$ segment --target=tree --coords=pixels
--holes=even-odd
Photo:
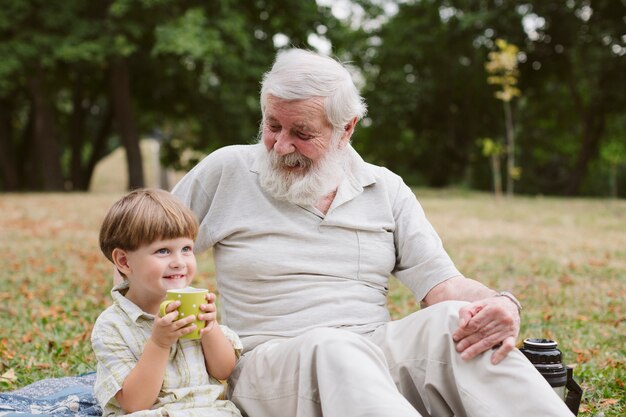
[[[3,185],[9,189],[40,189],[47,190],[82,189],[86,184],[80,182],[80,178],[91,175],[85,170],[96,165],[93,160],[103,156],[104,140],[91,142],[85,140],[100,130],[100,137],[108,137],[107,111],[99,112],[97,103],[106,100],[106,89],[102,87],[103,68],[109,48],[109,38],[104,35],[103,18],[107,10],[107,3],[91,4],[79,1],[49,2],[8,0],[0,12],[0,52],[11,58],[0,63],[0,99],[4,104],[11,129],[5,129],[0,140],[10,153],[6,156],[16,162],[3,170]],[[63,160],[72,160],[66,165]]]
[[[491,41],[484,36],[489,11],[477,10],[470,13],[445,1],[426,0],[400,4],[398,12],[378,29],[363,33],[365,46],[358,61],[364,70],[367,83],[364,92],[368,105],[371,125],[356,131],[354,143],[370,160],[386,165],[404,177],[410,183],[443,186],[466,181],[472,176],[470,168],[475,152],[475,142],[479,137],[492,136],[500,122],[489,103],[492,99],[484,81],[486,76],[483,64]]]
[[[519,74],[518,69],[518,56],[519,48],[512,44],[508,43],[502,39],[496,39],[497,51],[488,52],[488,61],[485,65],[486,70],[490,74],[487,79],[488,83],[500,86],[502,89],[495,93],[495,97],[503,102],[504,112],[505,113],[507,168],[507,196],[512,197],[514,193],[514,181],[518,179],[520,171],[515,164],[515,135],[511,107],[510,103],[513,98],[520,96],[520,91],[517,87],[517,82]]]
[[[490,159],[493,179],[493,188],[496,199],[499,199],[502,195],[501,165],[500,163],[502,155],[504,151],[502,144],[490,138],[483,138],[478,141],[478,145],[481,146],[482,154]]]
[[[95,163],[121,143],[126,149],[130,188],[143,186],[143,172],[138,143],[139,137],[158,129],[187,147],[207,151],[229,143],[239,143],[254,140],[259,125],[258,84],[262,74],[269,66],[275,54],[274,36],[280,33],[294,45],[307,46],[307,37],[332,17],[325,9],[319,9],[314,1],[285,0],[270,2],[251,0],[236,2],[225,0],[206,2],[191,0],[110,0],[99,2],[69,1],[7,0],[0,11],[0,52],[7,58],[0,61],[0,149],[4,163],[0,172],[0,189],[87,189]],[[170,155],[172,164],[180,155]]]
[[[352,33],[342,47],[350,50],[350,42],[357,46],[350,51],[365,74],[366,84],[364,91],[368,102],[370,118],[355,135],[354,144],[372,161],[382,163],[397,171],[413,184],[444,185],[462,182],[480,188],[488,188],[490,175],[476,162],[474,140],[483,137],[497,137],[498,131],[506,131],[500,116],[490,110],[488,90],[480,83],[486,74],[476,65],[484,59],[498,37],[520,46],[519,84],[525,95],[515,102],[519,110],[516,123],[516,133],[524,138],[524,146],[518,147],[515,162],[524,167],[524,176],[516,184],[516,191],[526,193],[563,194],[600,193],[602,188],[593,180],[599,173],[598,152],[607,136],[607,127],[626,110],[626,97],[621,93],[626,87],[626,48],[623,37],[624,2],[606,0],[557,2],[498,0],[476,1],[460,0],[449,1],[425,0],[400,3],[398,13],[383,20],[372,1],[361,0],[365,11],[374,13],[371,21],[383,21],[382,25],[371,30],[366,27]]]
[[[623,2],[607,0],[590,1],[582,0],[574,0],[563,3],[535,1],[528,2],[522,14],[534,22],[534,29],[529,32],[524,49],[527,53],[526,63],[521,66],[521,85],[528,105],[525,110],[524,139],[542,152],[526,152],[524,166],[533,166],[532,178],[543,192],[575,195],[581,192],[586,181],[591,178],[588,171],[593,161],[599,157],[599,151],[606,136],[607,123],[613,118],[621,116],[626,108],[626,99],[622,93],[626,87],[626,50],[624,46],[622,17],[626,11]]]

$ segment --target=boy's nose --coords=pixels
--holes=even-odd
[[[177,255],[173,257],[170,262],[170,266],[174,268],[179,268],[185,265],[184,264],[182,257],[179,255]]]

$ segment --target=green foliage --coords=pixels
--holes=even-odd
[[[497,142],[490,138],[485,138],[478,140],[478,144],[481,148],[481,152],[483,156],[491,157],[494,156],[501,156],[504,152],[504,148],[501,143]]]
[[[485,65],[485,68],[490,75],[487,79],[488,83],[500,86],[501,90],[495,93],[496,98],[509,103],[514,97],[518,97],[521,93],[517,85],[519,75],[518,66],[518,58],[519,48],[515,45],[509,43],[502,39],[496,39],[495,44],[499,50],[489,52],[488,57],[488,61]]]
[[[74,189],[85,188],[91,166],[119,143],[111,124],[112,64],[122,59],[129,71],[129,87],[138,131],[145,137],[157,130],[163,133],[164,162],[180,167],[182,150],[206,153],[223,145],[255,141],[260,115],[258,100],[259,81],[275,56],[274,36],[283,34],[292,46],[309,47],[309,35],[323,36],[332,42],[332,54],[358,68],[370,114],[354,135],[354,146],[371,162],[387,165],[411,183],[438,186],[457,184],[488,190],[491,180],[474,141],[482,137],[504,137],[506,130],[500,106],[485,78],[525,91],[511,110],[519,143],[513,155],[524,171],[515,188],[521,193],[607,195],[606,182],[610,174],[603,165],[604,141],[612,142],[614,127],[626,109],[626,69],[622,2],[612,0],[556,2],[499,0],[430,0],[397,2],[398,13],[389,14],[383,3],[371,0],[354,0],[352,9],[361,11],[343,21],[333,17],[329,7],[319,7],[314,0],[220,0],[205,2],[194,0],[113,0],[109,2],[5,0],[0,11],[0,101],[1,112],[0,149],[16,166],[3,162],[0,172],[0,189],[41,189],[50,167],[40,168],[45,151],[32,132],[35,115],[32,88],[37,88],[51,124],[47,141],[58,145],[63,179],[59,183]],[[483,65],[497,46],[498,38],[519,46],[518,58],[519,86],[510,75],[488,73]],[[616,184],[626,182],[624,170],[616,170]],[[176,147],[167,143],[176,138]]]
[[[156,28],[155,35],[156,41],[151,53],[155,55],[170,53],[188,57],[192,59],[205,59],[210,58],[212,54],[218,55],[222,53],[224,45],[220,38],[220,32],[216,29],[210,26],[203,10],[199,8],[195,8],[186,11],[181,17]]]
[[[33,154],[19,151],[37,140],[28,129],[36,115],[30,103],[34,82],[53,126],[45,128],[50,133],[46,141],[59,148],[62,177],[58,182],[74,189],[86,188],[94,163],[117,144],[110,119],[114,86],[111,80],[113,64],[122,61],[129,72],[129,83],[136,123],[142,135],[151,135],[156,129],[165,132],[164,141],[175,138],[184,144],[185,154],[210,151],[226,144],[248,142],[255,138],[259,119],[258,87],[262,74],[270,66],[276,52],[272,37],[278,33],[285,34],[293,45],[307,46],[307,36],[334,18],[312,0],[303,1],[289,0],[270,2],[252,0],[237,2],[226,0],[207,2],[163,0],[116,0],[111,2],[57,1],[46,2],[9,0],[0,14],[0,53],[10,58],[0,61],[0,101],[4,100],[10,129],[0,131],[0,150],[5,150],[18,164],[0,171],[0,189],[12,177],[20,178],[15,189],[41,188],[44,176],[33,167],[39,166],[40,147]],[[181,165],[180,154],[165,152],[164,159],[169,165]],[[25,123],[16,123],[23,113],[29,120]],[[175,150],[165,142],[163,149]]]

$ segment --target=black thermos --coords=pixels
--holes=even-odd
[[[534,339],[530,338],[524,340],[524,346],[521,351],[544,377],[551,386],[572,412],[577,416],[583,391],[573,378],[573,371],[571,367],[563,366],[561,354],[555,341],[547,339]]]

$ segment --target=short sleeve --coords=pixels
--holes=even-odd
[[[102,407],[111,402],[118,405],[114,397],[121,388],[124,381],[137,363],[137,359],[125,341],[122,335],[117,327],[111,323],[97,322],[92,333],[91,341],[93,350],[97,360],[97,372],[96,381],[94,387],[94,393],[98,401]]]
[[[243,349],[242,343],[239,337],[233,330],[228,327],[224,325],[220,325],[220,328],[225,336],[231,343],[235,351],[237,358],[239,358]]]
[[[394,203],[394,218],[396,222],[396,231],[394,235],[397,253],[396,267],[393,274],[410,289],[418,300],[422,300],[431,289],[438,284],[452,277],[461,275],[443,247],[442,241],[431,224],[427,219],[423,209],[417,200],[415,195],[408,186],[401,182]]]

